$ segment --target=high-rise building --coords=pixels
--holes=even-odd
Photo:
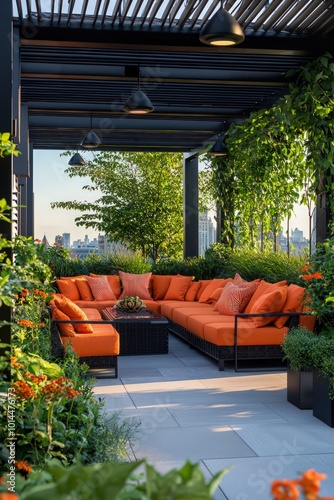
[[[98,251],[100,255],[115,254],[128,255],[132,255],[133,253],[123,244],[119,242],[111,242],[106,235],[100,234],[98,236]]]
[[[199,215],[199,255],[202,256],[204,255],[206,250],[216,241],[216,230],[212,221],[207,212]]]
[[[55,243],[59,246],[64,247],[64,239],[62,235],[56,235],[55,238]]]
[[[70,237],[70,233],[63,233],[64,246],[66,249],[70,249],[71,244]]]

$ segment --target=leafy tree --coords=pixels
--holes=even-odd
[[[92,185],[86,185],[83,189],[99,192],[99,197],[94,203],[76,201],[56,202],[51,203],[52,208],[76,209],[84,213],[74,220],[78,226],[90,227],[105,233],[111,241],[118,241],[127,245],[131,250],[140,251],[145,258],[150,258],[154,263],[163,257],[181,257],[183,247],[183,159],[182,154],[123,152],[100,152],[93,161],[87,162],[82,168],[71,167],[66,170],[70,177],[89,177]]]

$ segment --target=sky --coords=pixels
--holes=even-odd
[[[87,234],[90,240],[98,236],[98,232],[82,227],[76,227],[74,219],[81,213],[73,210],[51,209],[50,203],[56,201],[68,201],[72,200],[85,201],[94,201],[98,195],[81,189],[84,185],[89,183],[89,179],[79,178],[71,178],[64,172],[68,166],[69,157],[61,156],[61,151],[34,150],[34,189],[35,211],[35,238],[42,239],[45,234],[50,244],[54,243],[56,235],[61,235],[64,233],[70,233],[71,237],[71,244],[74,240],[83,239]],[[297,228],[303,230],[304,236],[308,238],[308,222],[307,207],[295,206],[295,216],[290,219],[290,230]],[[88,152],[79,152],[85,160],[92,158],[92,153]]]

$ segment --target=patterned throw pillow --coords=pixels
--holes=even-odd
[[[93,296],[96,301],[117,300],[109,284],[107,277],[103,276],[95,278],[87,276],[87,281],[89,285],[93,295]]]
[[[214,308],[218,312],[223,315],[235,315],[241,313],[244,309],[255,291],[258,285],[257,283],[245,283],[242,285],[238,286],[233,283],[227,283],[222,292],[219,299],[216,304]]]
[[[119,273],[123,290],[119,298],[121,299],[127,296],[137,296],[143,300],[152,300],[149,290],[150,279],[152,274],[151,272],[142,274],[133,274],[119,271]]]

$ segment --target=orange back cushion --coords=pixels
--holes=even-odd
[[[192,282],[189,287],[186,293],[185,297],[185,301],[195,301],[196,299],[197,292],[199,291],[201,284],[200,282]]]
[[[230,278],[226,279],[213,279],[205,288],[200,296],[199,301],[201,303],[205,303],[207,300],[216,289],[224,287],[226,284],[234,281]]]
[[[256,290],[251,298],[244,311],[244,313],[250,313],[252,308],[255,303],[264,293],[268,293],[277,287],[283,286],[287,287],[286,280],[272,284],[267,282],[263,280],[261,280],[258,284],[258,286]]]
[[[87,276],[87,281],[91,290],[94,300],[100,301],[111,300],[117,300],[109,284],[108,280],[106,276],[96,277]]]
[[[202,294],[206,287],[210,284],[212,280],[199,280],[200,286],[200,287],[196,295],[196,299],[198,302]]]
[[[57,279],[56,282],[58,288],[61,294],[65,295],[65,296],[71,300],[80,300],[80,294],[78,289],[75,283],[75,281],[69,278],[68,279],[62,278],[64,279]]]
[[[150,279],[152,274],[151,272],[142,274],[135,274],[119,271],[119,273],[123,290],[119,298],[121,299],[127,296],[137,296],[142,299],[152,300],[149,290]]]
[[[305,288],[294,284],[290,284],[287,289],[287,296],[284,304],[282,308],[282,312],[301,312],[303,309]],[[285,325],[289,318],[287,317],[279,317],[275,319],[274,324],[277,328],[281,328]]]
[[[75,337],[75,331],[72,324],[57,324],[57,327],[61,334],[68,337]],[[69,316],[68,316],[59,309],[55,307],[53,307],[52,312],[52,318],[55,320],[69,321],[70,320]]]
[[[79,307],[66,297],[62,297],[56,296],[54,299],[54,305],[64,313],[72,320],[81,320],[83,321],[88,319],[86,315]],[[93,333],[93,327],[89,324],[74,324],[73,327],[75,332],[82,333]]]
[[[78,280],[75,280],[75,283],[79,291],[81,300],[89,301],[93,301],[94,299],[91,289],[86,279],[82,279]]]
[[[163,300],[169,287],[171,281],[173,277],[172,275],[154,275],[152,276],[152,280],[151,287],[152,285],[153,296],[154,300]]]
[[[169,286],[164,298],[164,300],[171,300],[184,301],[185,296],[188,289],[192,281],[192,276],[177,276],[172,278]]]
[[[263,294],[255,303],[252,308],[250,312],[262,314],[263,313],[280,312],[283,306],[287,296],[287,287],[277,287],[267,293]],[[253,317],[251,318],[256,328],[257,327],[261,327],[266,325],[270,323],[276,319],[275,317]]]

